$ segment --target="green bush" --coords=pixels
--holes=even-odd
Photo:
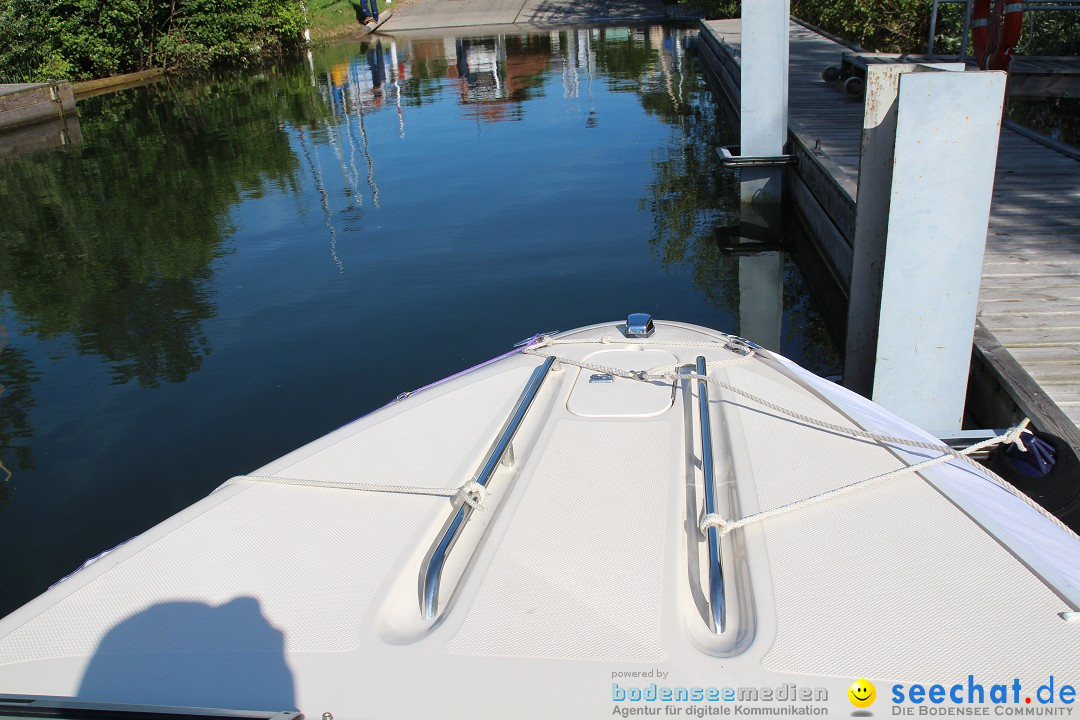
[[[791,11],[795,16],[871,51],[882,52],[926,52],[932,0],[894,0],[888,3],[877,0],[791,0]],[[1080,55],[1080,11],[1027,12],[1021,52],[1028,55]],[[939,17],[935,35],[935,52],[955,53],[959,50],[962,22],[962,5],[942,3],[939,7]],[[705,9],[710,17],[739,17],[742,2],[738,0],[681,0],[685,5]]]
[[[305,21],[301,0],[68,0],[0,0],[0,82],[42,81],[49,78],[78,80],[159,67],[202,67],[229,62],[241,62],[299,45]]]

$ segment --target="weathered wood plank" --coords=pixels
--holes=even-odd
[[[75,112],[75,100],[69,83],[63,81],[45,84],[9,86],[0,96],[0,128],[12,128],[62,117]]]
[[[1057,277],[1046,277],[1039,282],[1037,287],[1033,287],[1031,280],[1025,274],[1005,274],[989,277],[984,274],[982,285],[986,289],[995,288],[1007,289],[1016,293],[1031,291],[1041,291],[1048,288],[1077,288],[1076,276],[1071,273],[1062,273]]]
[[[1030,369],[1036,366],[1049,366],[1069,368],[1070,376],[1075,380],[1080,380],[1080,344],[1068,346],[1038,347],[1010,347],[1009,351],[1021,364]]]
[[[982,311],[978,316],[990,330],[996,332],[1002,332],[1006,330],[1034,330],[1046,332],[1055,331],[1066,331],[1074,334],[1080,331],[1080,316],[1073,314],[1058,315],[1046,314],[1011,314]]]
[[[1004,348],[984,325],[976,323],[974,342],[974,353],[1010,396],[1022,414],[1032,418],[1040,429],[1051,432],[1065,439],[1074,447],[1080,447],[1080,434],[1075,421],[1058,406],[1042,387],[1037,384],[1014,357]]]
[[[1002,302],[980,302],[979,311],[990,325],[991,318],[1053,316],[1053,320],[1058,320],[1062,316],[1072,315],[1080,320],[1080,302],[1073,300],[1050,301],[1044,300],[1017,300]]]
[[[72,87],[76,99],[80,100],[108,92],[144,85],[157,80],[163,76],[165,71],[160,68],[75,83]]]
[[[1071,253],[1034,253],[1031,258],[1014,251],[1007,251],[991,249],[984,255],[984,269],[988,275],[1003,272],[1008,272],[1010,268],[1024,273],[1026,268],[1045,266],[1051,267],[1060,272],[1077,273],[1080,279],[1080,259]]]
[[[1052,399],[1060,386],[1075,387],[1080,380],[1080,375],[1072,365],[1065,363],[1047,364],[1023,362],[1018,360],[1035,381],[1040,384]]]
[[[1080,288],[1073,284],[1064,284],[1057,286],[1050,286],[1035,288],[1017,285],[1011,286],[984,286],[980,295],[980,306],[984,308],[1000,308],[1002,303],[1011,303],[1019,301],[1057,303],[1062,302],[1072,303],[1075,307],[1080,308]]]
[[[1072,344],[1080,344],[1080,336],[1072,330],[1058,330],[1046,328],[1024,329],[1010,329],[998,327],[989,328],[996,335],[1003,345],[1012,348],[1066,346]]]

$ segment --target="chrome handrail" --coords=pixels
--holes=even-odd
[[[533,373],[503,426],[501,433],[492,445],[474,481],[482,486],[486,486],[504,456],[511,448],[511,444],[524,418],[537,395],[542,384],[556,360],[555,356],[549,356]],[[441,539],[421,572],[421,599],[423,618],[432,621],[436,615],[442,573],[446,557],[473,511],[473,506],[463,504],[452,517]]]
[[[716,513],[714,469],[711,427],[710,422],[706,361],[704,355],[696,358],[701,438],[703,479],[705,502],[705,513],[712,514]],[[720,553],[720,546],[717,528],[709,526],[706,530],[708,548],[710,609],[715,633],[723,632],[725,625],[724,581]]]

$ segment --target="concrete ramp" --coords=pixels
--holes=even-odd
[[[392,34],[406,31],[498,25],[565,25],[582,23],[622,21],[629,22],[666,18],[666,6],[659,0],[624,0],[617,2],[602,0],[587,0],[580,2],[560,0],[414,0],[400,5],[394,4],[394,15],[379,28],[379,32]]]

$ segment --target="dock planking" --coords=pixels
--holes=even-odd
[[[989,363],[1022,410],[1034,409],[1051,431],[1068,436],[1076,444],[1080,419],[1080,161],[1076,150],[1037,141],[1030,132],[1007,121],[1002,128],[980,296],[979,325],[976,334],[976,356]],[[812,192],[823,207],[811,221],[817,231],[851,242],[860,153],[863,104],[822,79],[821,72],[853,49],[793,20],[790,31],[789,113],[794,152],[811,156],[816,173],[825,172],[833,181],[828,193]],[[740,20],[703,21],[701,44],[710,63],[723,68],[738,83],[737,65],[741,43]],[[829,185],[830,178],[819,178],[801,166],[794,178],[798,193],[813,185]],[[1030,70],[1066,73],[1075,63],[1055,63],[1040,57]],[[851,253],[840,247],[827,254],[843,262]],[[837,277],[846,277],[843,266],[833,268]]]

